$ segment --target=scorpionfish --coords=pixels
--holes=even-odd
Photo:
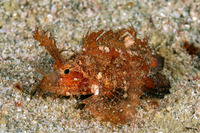
[[[158,56],[153,55],[150,47],[146,38],[142,40],[137,38],[137,33],[132,26],[127,29],[123,28],[116,31],[111,30],[101,30],[97,32],[92,32],[88,31],[82,39],[82,51],[76,54],[69,59],[64,58],[62,55],[63,50],[59,50],[56,45],[56,42],[50,31],[43,30],[38,26],[33,34],[34,39],[40,42],[40,46],[44,46],[49,53],[55,60],[52,73],[47,74],[42,72],[43,77],[39,82],[38,90],[39,89],[44,92],[50,92],[57,95],[68,96],[73,96],[90,95],[80,102],[85,105],[83,109],[89,109],[94,118],[101,121],[105,121],[117,124],[125,124],[132,121],[136,113],[136,109],[140,104],[140,99],[143,95],[154,96],[160,98],[164,97],[164,95],[169,93],[170,86],[169,82],[163,74],[160,73],[161,69],[157,69],[160,63]]]

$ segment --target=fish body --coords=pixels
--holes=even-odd
[[[132,121],[140,102],[140,97],[145,94],[150,93],[164,96],[164,94],[168,93],[170,88],[168,80],[160,73],[155,76],[160,75],[157,77],[163,77],[163,81],[158,83],[156,79],[151,72],[155,66],[155,61],[152,61],[152,52],[147,40],[148,39],[141,40],[137,38],[137,33],[132,26],[128,29],[123,28],[115,32],[112,30],[105,31],[104,29],[97,32],[89,32],[82,38],[82,51],[71,58],[67,60],[61,54],[63,50],[59,50],[56,46],[56,42],[49,31],[44,31],[39,27],[38,27],[33,35],[34,39],[40,42],[40,46],[44,46],[45,48],[55,60],[55,62],[52,73],[48,74],[43,74],[43,78],[40,82],[39,88],[43,91],[53,92],[57,95],[69,96],[92,95],[81,102],[85,104],[85,109],[89,109],[93,116],[98,120],[109,121],[115,124],[124,124]]]

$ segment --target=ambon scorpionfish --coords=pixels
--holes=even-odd
[[[59,50],[56,45],[56,42],[51,32],[42,30],[41,27],[37,27],[33,35],[34,39],[40,42],[40,46],[44,46],[51,56],[55,59],[55,63],[53,67],[53,72],[48,74],[42,72],[43,78],[39,82],[38,90],[39,89],[44,92],[51,92],[57,95],[68,96],[92,95],[81,101],[85,104],[84,109],[89,109],[92,115],[98,120],[111,122],[115,124],[125,124],[132,121],[136,113],[136,109],[140,104],[140,97],[143,95],[153,95],[162,98],[164,95],[169,93],[169,89],[170,87],[169,82],[163,74],[155,68],[158,66],[158,62],[157,57],[153,55],[147,39],[142,40],[137,38],[137,33],[132,26],[127,29],[120,29],[115,32],[112,30],[105,31],[104,29],[97,32],[90,32],[88,31],[82,40],[82,51],[73,56],[69,59],[65,59],[62,55],[63,50]]]

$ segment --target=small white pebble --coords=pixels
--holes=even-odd
[[[37,124],[39,122],[35,120],[32,121],[33,124]]]
[[[27,97],[26,100],[29,101],[30,101],[30,97]]]
[[[29,65],[28,70],[32,70],[32,66],[31,68]]]
[[[20,112],[21,112],[21,108],[17,108],[17,111]]]
[[[51,22],[53,21],[53,16],[50,14],[48,14],[47,17],[50,23]]]
[[[172,107],[168,106],[166,107],[167,111],[171,111],[171,108]]]
[[[33,84],[35,81],[32,79],[30,79],[30,83]]]
[[[193,21],[196,21],[197,19],[197,17],[192,17]]]

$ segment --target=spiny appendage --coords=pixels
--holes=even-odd
[[[113,122],[111,123],[116,124],[124,124],[128,123],[132,121],[136,112],[136,107],[140,104],[138,96],[136,91],[128,90],[128,92],[126,92],[122,89],[115,89],[113,92],[111,89],[103,88],[100,90],[99,95],[94,95],[84,100],[83,103],[85,103],[85,109],[89,109],[92,114],[97,120]]]
[[[100,46],[109,47],[110,51],[113,49],[119,49],[123,51],[127,51],[128,50],[137,52],[138,55],[146,59],[146,60],[150,60],[151,54],[152,53],[151,50],[150,46],[148,44],[147,38],[141,40],[137,38],[137,33],[133,27],[132,25],[129,29],[124,29],[126,28],[120,29],[115,32],[111,29],[107,31],[103,30],[97,31],[99,32],[94,32],[90,33],[89,30],[83,39],[83,48],[85,48],[85,51],[89,51],[87,53],[91,51],[92,54],[91,48],[92,49],[96,49],[97,45],[98,47]],[[99,52],[97,49],[95,52]],[[113,53],[109,52],[112,54],[115,54]]]
[[[126,32],[130,34],[130,35],[136,39],[137,39],[137,33],[134,28],[132,25],[129,29],[124,29],[126,28],[120,29],[115,32],[111,29],[105,32],[105,30],[101,30],[97,32],[92,32],[91,34],[89,30],[83,38],[83,44],[88,44],[88,45],[95,41],[95,42],[107,44],[111,43],[113,40],[114,39],[119,40],[121,41],[125,39],[123,38],[122,38]],[[146,41],[145,39],[142,41]],[[146,45],[146,42],[145,43]]]
[[[98,45],[96,44],[102,45],[102,43],[105,47],[107,45],[111,46],[115,41],[115,47],[117,47],[121,46],[121,48],[124,47],[123,44],[120,39],[124,34],[126,32],[128,32],[128,30],[127,30],[123,28],[123,29],[116,31],[118,32],[113,32],[113,30],[111,29],[105,32],[105,30],[101,30],[97,32],[93,32],[91,33],[88,31],[86,35],[83,38],[83,43],[85,46],[86,47],[90,45],[96,45],[94,44]],[[120,43],[117,43],[118,42]]]
[[[57,62],[62,63],[64,62],[64,60],[61,55],[61,52],[63,52],[63,50],[60,51],[57,47],[56,44],[56,42],[53,36],[52,37],[52,33],[48,30],[44,31],[41,27],[37,27],[34,33],[33,34],[34,39],[38,41],[39,43],[40,41],[40,46],[44,46],[45,48],[50,54]]]

